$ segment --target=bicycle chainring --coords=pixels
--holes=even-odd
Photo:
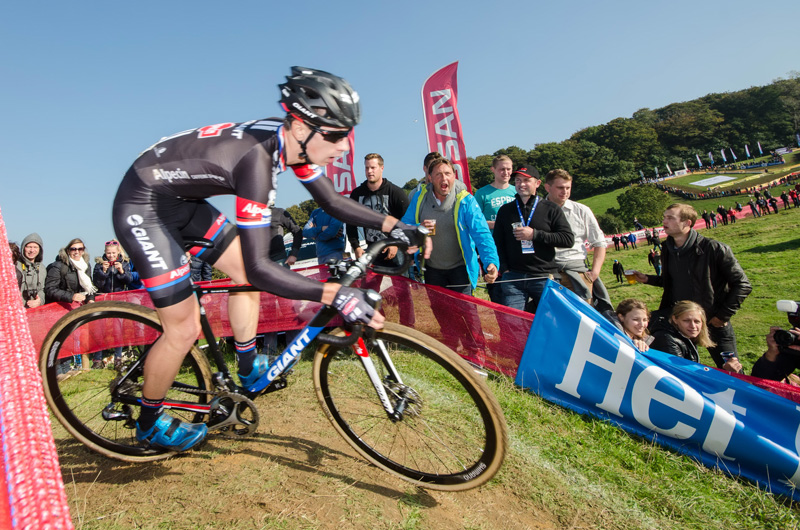
[[[218,432],[225,436],[236,437],[249,436],[256,432],[260,418],[258,410],[254,402],[241,394],[222,393],[215,396],[210,403],[211,410],[209,419],[207,423],[209,431]]]

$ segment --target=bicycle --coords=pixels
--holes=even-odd
[[[430,489],[457,491],[479,486],[491,479],[501,467],[507,448],[507,427],[500,407],[485,382],[475,369],[446,346],[415,330],[389,322],[380,331],[360,326],[327,328],[338,312],[324,305],[269,366],[267,372],[248,389],[235,383],[201,302],[202,335],[218,370],[213,373],[208,358],[197,343],[192,347],[164,402],[164,407],[183,421],[206,422],[210,431],[233,437],[254,434],[259,424],[259,414],[253,398],[285,388],[293,366],[316,337],[319,344],[314,355],[312,377],[318,401],[336,431],[363,457],[388,473]],[[142,370],[149,348],[162,330],[155,310],[127,302],[100,301],[69,312],[56,323],[43,341],[40,362],[47,402],[60,423],[80,442],[104,456],[128,462],[145,462],[169,457],[175,453],[142,445],[135,438],[135,420],[141,397]],[[59,360],[91,347],[99,336],[104,348],[123,346],[126,360],[111,369],[84,371],[68,377],[57,377]],[[386,246],[404,247],[400,241],[386,239],[372,244],[358,260],[329,264],[330,280],[349,285],[365,275],[369,265]],[[206,293],[229,293],[257,290],[248,285],[193,286],[198,302]],[[379,273],[402,273],[408,266],[389,269],[375,267]],[[369,296],[379,309],[380,296],[372,290]]]

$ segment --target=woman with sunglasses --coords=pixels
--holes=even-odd
[[[91,271],[88,254],[81,238],[74,238],[65,247],[59,250],[56,260],[47,267],[47,274],[45,282],[45,294],[47,303],[56,302],[71,303],[75,302],[81,304],[93,301],[97,290],[91,279]]]
[[[45,281],[45,295],[46,303],[59,302],[70,304],[74,303],[81,304],[93,302],[97,290],[91,279],[91,270],[88,253],[83,242],[80,238],[74,238],[65,247],[59,250],[56,260],[47,267],[47,273]],[[60,377],[67,377],[66,373],[69,369],[73,359],[64,359],[61,363]],[[88,370],[88,355],[74,357],[76,365]]]
[[[296,67],[279,87],[285,117],[204,126],[165,137],[142,153],[123,178],[113,206],[114,227],[121,244],[128,250],[165,329],[150,351],[144,367],[141,413],[137,422],[136,437],[143,444],[180,452],[192,448],[206,437],[206,424],[182,423],[163,413],[163,400],[186,354],[200,332],[199,306],[190,287],[190,262],[184,254],[184,240],[212,240],[213,247],[193,247],[189,252],[220,270],[237,283],[246,283],[285,298],[315,301],[336,307],[346,322],[362,322],[381,328],[384,318],[370,306],[363,290],[309,279],[270,261],[270,203],[275,200],[278,176],[289,167],[322,208],[342,221],[388,233],[411,244],[420,244],[416,228],[374,211],[338,194],[323,169],[350,149],[348,135],[360,119],[359,96],[344,79],[322,71]],[[231,293],[227,304],[235,341],[240,382],[246,387],[258,380],[268,367],[267,356],[256,352],[255,343],[260,293]],[[236,226],[205,200],[216,195],[235,195]]]

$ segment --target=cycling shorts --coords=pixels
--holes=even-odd
[[[185,252],[185,242],[201,239],[210,240],[214,246],[210,248],[196,246],[189,249],[190,254],[213,265],[237,236],[237,229],[221,212],[204,200],[190,200],[159,195],[145,188],[139,188],[132,193],[129,186],[125,191],[121,188],[114,201],[113,214],[114,229],[122,245],[128,253],[156,308],[166,307],[176,304],[193,295],[191,287],[191,263]]]

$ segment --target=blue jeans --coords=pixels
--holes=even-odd
[[[502,277],[502,301],[503,305],[532,313],[535,313],[546,284],[548,277],[534,277],[533,275],[511,271],[506,271]]]

